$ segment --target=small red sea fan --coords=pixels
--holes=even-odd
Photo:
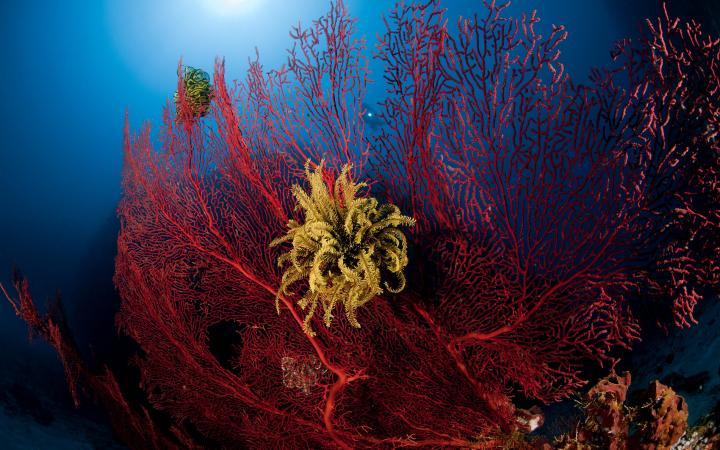
[[[695,322],[694,311],[696,305],[703,296],[716,296],[720,285],[720,265],[717,258],[720,253],[720,141],[717,134],[720,129],[720,39],[709,35],[694,21],[684,22],[670,16],[665,8],[664,15],[654,21],[648,20],[646,30],[638,46],[626,41],[619,46],[617,58],[621,65],[611,70],[597,71],[594,76],[600,90],[608,93],[601,103],[601,117],[606,121],[603,133],[620,137],[616,151],[629,161],[633,187],[642,197],[639,229],[636,237],[634,263],[638,285],[642,288],[642,296],[660,306],[677,326],[688,326]]]

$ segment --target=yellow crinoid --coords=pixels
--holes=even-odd
[[[210,81],[210,75],[206,72],[200,69],[188,66],[184,66],[182,76],[182,81],[184,89],[184,99],[187,105],[188,111],[193,117],[203,117],[209,112],[212,99],[214,98],[214,92],[213,87]],[[174,94],[174,100],[177,108],[180,109],[180,94],[176,91]]]
[[[310,193],[298,185],[293,185],[292,192],[298,203],[296,207],[304,209],[305,223],[289,220],[287,234],[271,242],[271,247],[287,242],[292,243],[292,248],[278,258],[278,266],[289,265],[284,272],[275,304],[279,313],[279,299],[282,294],[289,294],[290,285],[306,279],[309,287],[297,304],[305,312],[304,331],[314,337],[310,322],[319,304],[322,308],[324,323],[329,327],[337,304],[342,302],[348,322],[355,327],[360,327],[355,310],[385,291],[398,293],[406,286],[403,270],[408,264],[406,237],[399,227],[415,225],[415,219],[401,214],[397,205],[381,204],[375,198],[356,195],[367,183],[354,183],[349,175],[350,166],[346,164],[334,182],[332,193],[323,177],[322,162],[311,172],[308,161],[304,169],[310,185]]]

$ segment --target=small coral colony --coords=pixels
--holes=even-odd
[[[16,278],[17,298],[5,293],[18,314],[60,352],[74,398],[79,383],[107,408],[120,438],[134,448],[545,448],[580,449],[669,448],[687,434],[687,404],[669,387],[654,382],[636,402],[627,399],[630,374],[607,373],[621,353],[641,337],[636,305],[651,305],[657,322],[691,326],[697,301],[717,294],[720,283],[720,142],[720,42],[695,23],[664,15],[648,21],[641,37],[619,41],[606,65],[594,70],[587,85],[573,83],[561,64],[560,49],[567,36],[563,27],[544,25],[535,13],[509,18],[505,5],[488,2],[469,18],[450,18],[439,1],[399,4],[385,16],[386,29],[376,49],[368,49],[341,1],[309,26],[292,28],[287,64],[270,71],[255,58],[243,80],[227,85],[222,60],[212,74],[180,65],[177,91],[156,134],[148,124],[136,133],[127,127],[115,283],[123,302],[116,318],[120,331],[136,341],[140,349],[130,368],[140,374],[140,396],[122,373],[92,370],[80,357],[58,312],[39,315],[24,279]],[[543,424],[542,406],[583,393],[578,402],[584,416],[558,432],[531,433]],[[364,119],[369,57],[381,65],[385,98],[377,107],[370,127]],[[588,367],[603,367],[607,376],[586,392]]]

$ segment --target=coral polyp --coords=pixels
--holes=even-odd
[[[384,292],[399,293],[405,286],[404,268],[408,265],[407,240],[400,227],[415,225],[414,218],[402,215],[398,207],[390,203],[381,204],[374,197],[358,197],[359,190],[367,187],[367,183],[354,183],[350,177],[350,165],[345,165],[335,182],[331,193],[323,177],[322,163],[311,172],[308,163],[304,169],[310,185],[310,193],[298,185],[293,185],[292,192],[298,203],[296,207],[304,210],[305,223],[289,220],[287,234],[271,242],[271,247],[287,242],[292,242],[292,248],[277,259],[280,267],[290,263],[283,275],[277,301],[282,294],[290,294],[289,288],[298,281],[308,280],[308,290],[297,303],[305,313],[304,330],[310,336],[315,335],[309,324],[318,306],[322,307],[324,324],[329,327],[337,304],[342,303],[349,323],[356,328],[360,327],[356,314],[357,309]],[[279,312],[279,300],[275,304]]]

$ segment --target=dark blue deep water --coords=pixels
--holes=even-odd
[[[327,10],[328,0],[249,0],[242,2],[203,0],[116,0],[84,1],[2,0],[0,10],[0,281],[7,285],[14,265],[29,278],[36,300],[62,294],[71,326],[84,353],[101,355],[116,334],[112,317],[118,305],[112,282],[117,226],[115,209],[120,193],[122,123],[127,108],[132,126],[136,128],[146,119],[158,123],[162,108],[175,89],[178,58],[183,57],[185,64],[210,70],[215,56],[224,56],[229,80],[242,77],[256,46],[267,68],[284,62],[289,27],[299,21],[307,23]],[[60,363],[46,343],[28,340],[26,326],[3,299],[0,303],[0,448],[117,448],[102,412],[87,406],[75,411],[68,395]],[[614,40],[635,35],[644,18],[660,13],[658,0],[514,0],[510,13],[538,9],[543,25],[564,24],[570,34],[562,49],[566,69],[576,81],[584,81],[591,67],[607,63]],[[381,14],[392,6],[390,0],[347,0],[350,13],[358,18],[359,33],[367,35],[370,48],[382,27]],[[452,12],[467,15],[482,6],[480,0],[447,0]],[[699,0],[693,10],[684,5],[671,5],[678,14],[705,14],[714,8]],[[369,87],[368,102],[382,99],[379,87]],[[706,15],[701,18],[709,27],[717,26],[718,20]],[[221,6],[234,3],[247,3],[237,11]],[[714,375],[718,367],[707,367]]]

